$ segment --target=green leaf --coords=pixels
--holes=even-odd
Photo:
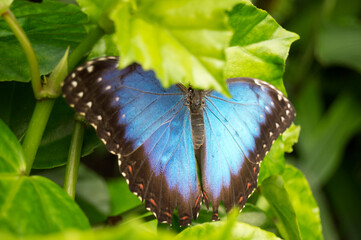
[[[90,169],[85,166],[84,164],[80,163],[79,167],[78,178],[76,189],[76,194],[75,199],[78,204],[88,218],[91,223],[99,223],[104,221],[106,217],[110,215],[110,197],[107,185],[104,179]],[[65,167],[60,167],[58,168],[36,171],[36,174],[46,177],[53,181],[60,186],[63,186],[64,182],[65,171]]]
[[[85,229],[89,228],[88,220],[75,203],[63,190],[54,183],[42,177],[27,177],[20,174],[25,171],[25,161],[20,144],[12,133],[0,119],[0,194],[0,231],[12,232],[18,236],[23,236],[33,234],[57,232],[65,229],[72,228]]]
[[[2,164],[0,171],[0,229],[9,232],[15,233],[19,236],[40,233],[47,233],[59,231],[68,228],[74,228],[85,229],[89,227],[88,222],[86,218],[77,206],[66,194],[63,190],[47,179],[40,177],[28,177],[19,175],[25,167],[25,162],[21,146],[15,137],[1,120],[0,122],[0,129],[2,134],[0,136],[1,148],[3,145],[7,149],[0,149],[1,154],[6,154],[6,156],[1,156]],[[7,167],[9,164],[12,168]]]
[[[242,210],[240,214],[237,219],[238,221],[249,224],[253,226],[259,227],[263,229],[270,229],[270,228],[274,231],[275,229],[273,228],[275,228],[272,222],[267,216],[263,210],[256,206],[252,204],[248,203],[247,202],[245,206]]]
[[[0,3],[0,14],[2,14],[6,11],[7,11],[10,5],[12,4],[13,0],[1,0]]]
[[[85,240],[108,240],[131,239],[158,240],[169,240],[174,239],[175,235],[171,232],[161,231],[163,230],[157,230],[155,227],[148,224],[133,220],[126,223],[120,224],[114,227],[109,227],[99,228],[95,230],[88,230],[84,231],[78,230],[68,230],[58,233],[54,234],[42,235],[38,235],[27,237],[21,239],[28,240],[66,240],[70,239]],[[0,239],[8,239],[10,240],[19,238],[9,234],[0,232]]]
[[[23,83],[15,82],[0,82],[0,116],[13,132],[19,140],[23,138],[28,125],[32,115],[32,112],[35,106],[35,101],[34,96],[31,85]]]
[[[297,143],[301,129],[301,127],[294,124],[293,124],[281,135],[283,144],[283,150],[288,153],[291,153],[293,150],[293,145]]]
[[[108,190],[109,190],[111,201],[111,211],[110,215],[114,216],[122,213],[133,208],[142,204],[138,198],[132,193],[130,191],[128,185],[123,178],[117,178],[115,179],[111,179],[107,181]]]
[[[234,34],[231,42],[231,46],[226,50],[227,60],[225,75],[226,78],[241,77],[251,77],[260,79],[269,82],[285,93],[282,78],[284,71],[285,63],[291,43],[299,38],[297,34],[287,31],[277,24],[277,22],[266,12],[257,8],[249,3],[243,3],[235,7],[230,14],[230,24],[234,30]]]
[[[92,59],[101,56],[119,56],[120,54],[117,48],[117,46],[113,40],[113,35],[112,35],[108,34],[110,35],[105,35],[97,42],[88,56],[88,59]]]
[[[55,1],[45,0],[40,3],[35,3],[23,0],[17,0],[11,6],[11,10],[22,28],[23,28],[29,39],[36,54],[41,74],[46,74],[50,73],[63,56],[63,54],[69,45],[72,50],[84,38],[86,33],[83,25],[86,21],[86,16],[80,11],[78,7],[70,4],[66,4]],[[0,81],[14,80],[24,82],[30,81],[29,67],[25,55],[16,38],[4,21],[0,18],[0,73]]]
[[[63,230],[72,228],[85,229],[89,228],[88,220],[75,203],[59,186],[43,177],[10,176],[1,174],[0,177],[0,208],[0,230],[11,232],[20,236],[58,232]]]
[[[74,125],[74,112],[62,98],[58,98],[55,103],[53,110],[51,114],[40,145],[33,167],[38,169],[51,168],[63,165],[66,163],[70,141]],[[22,139],[28,126],[35,104],[35,102],[30,84],[14,82],[0,82],[0,116],[15,134],[18,139]],[[86,129],[82,151],[82,156],[89,155],[96,148],[104,144],[97,138],[94,128],[90,127]]]
[[[284,185],[287,192],[292,205],[295,211],[302,239],[323,239],[319,208],[318,207],[307,181],[302,172],[290,165],[287,165],[284,172],[282,176],[284,180]]]
[[[263,180],[270,176],[280,174],[284,171],[285,166],[285,162],[284,153],[287,152],[292,152],[292,146],[298,141],[298,137],[300,132],[300,127],[293,124],[275,141],[275,142],[272,146],[269,153],[267,154],[262,162],[258,179],[258,186],[261,185]]]
[[[146,69],[153,69],[164,86],[168,87],[175,83],[190,84],[195,88],[212,89],[227,94],[226,86],[223,76],[223,69],[225,62],[225,56],[224,51],[228,44],[231,37],[231,32],[227,25],[227,16],[226,11],[231,9],[239,1],[233,0],[218,1],[196,0],[183,1],[173,0],[163,0],[161,1],[152,1],[132,2],[124,2],[118,5],[111,15],[116,27],[115,40],[121,53],[120,67],[124,67],[134,62],[138,62]]]
[[[295,211],[292,205],[285,187],[282,177],[278,175],[274,175],[266,179],[262,182],[261,189],[262,194],[267,200],[270,205],[273,212],[277,218],[275,224],[284,239],[293,239],[291,240],[301,239],[300,231],[297,220]]]
[[[51,114],[35,159],[33,166],[33,168],[39,169],[50,168],[60,166],[66,163],[72,134],[74,126],[74,112],[62,98],[59,98],[55,103],[54,108]],[[88,155],[96,148],[103,144],[98,138],[93,128],[89,127],[86,131],[84,137],[84,142],[82,150],[82,156]]]
[[[22,148],[20,144],[14,135],[1,119],[0,120],[0,173],[12,173],[19,174],[24,173],[26,168],[25,163],[25,159],[24,154]]]
[[[324,26],[321,30],[318,37],[316,46],[315,51],[317,56],[321,63],[328,65],[339,65],[349,67],[361,73],[361,51],[360,47],[361,37],[361,25],[341,26],[331,23]]]
[[[76,0],[77,4],[78,3],[81,8],[81,10],[87,14],[91,22],[92,22],[98,25],[104,30],[108,33],[112,33],[114,30],[114,24],[110,18],[109,17],[110,14],[114,9],[121,1],[117,0]]]
[[[104,220],[108,216],[110,215],[111,206],[110,201],[110,195],[105,180],[97,174],[83,165],[82,163],[79,167],[79,172],[76,191],[76,201],[86,202],[90,211],[84,211],[90,213],[96,212],[95,214],[90,216],[98,215],[98,219],[92,218],[93,222]],[[84,209],[85,206],[79,205]]]
[[[263,180],[269,177],[274,175],[281,174],[284,170],[285,166],[285,162],[283,144],[282,139],[280,136],[275,142],[271,148],[269,152],[262,161],[259,173],[258,181],[257,185],[259,186],[262,184]]]
[[[221,221],[219,222],[206,223],[199,225],[195,226],[191,228],[188,228],[182,232],[178,235],[177,239],[217,239],[221,240],[226,239],[254,240],[259,239],[272,239],[276,240],[281,238],[276,237],[273,233],[265,231],[257,227],[252,226],[244,223],[236,222],[229,226],[229,223]],[[223,234],[227,234],[225,238]]]
[[[121,1],[115,0],[76,0],[76,1],[79,5],[80,6],[82,11],[85,12],[89,17],[92,22],[97,23],[103,13],[109,13],[113,9],[115,5],[116,5]]]

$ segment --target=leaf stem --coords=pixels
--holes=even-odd
[[[75,119],[76,119],[73,133],[70,146],[66,168],[65,175],[64,185],[64,189],[73,200],[75,197],[77,179],[78,175],[79,165],[82,147],[84,134],[84,125],[83,123],[84,119],[77,113]]]
[[[83,117],[76,113],[75,120],[75,125],[70,146],[68,158],[65,175],[64,185],[64,189],[73,200],[75,197],[76,187],[80,158],[83,141],[84,134]],[[71,71],[78,63],[90,50],[94,45],[105,33],[100,27],[96,26],[95,28],[90,31],[88,35],[78,46],[70,55],[68,59],[68,71]]]
[[[26,133],[23,144],[23,148],[26,160],[26,174],[29,175],[40,143],[47,123],[53,106],[56,99],[37,100],[37,102]]]
[[[26,168],[26,174],[29,175],[40,143],[47,123],[55,100],[54,98],[46,98],[37,102],[31,119],[24,139],[23,146],[24,151],[27,163]],[[68,69],[73,69],[80,60],[94,45],[104,34],[104,33],[98,26],[89,33],[89,34],[78,46],[69,57]],[[37,65],[37,60],[30,62],[35,64],[36,68],[31,66],[31,69],[36,69],[36,73],[39,78],[40,74]],[[34,60],[35,59],[35,55],[31,47],[29,48],[24,48],[24,50],[32,51]],[[40,94],[42,91],[35,91],[36,87],[33,86],[34,94]],[[25,36],[21,39],[27,39],[24,32],[22,32]],[[7,14],[3,13],[6,15],[11,14],[9,11]],[[31,74],[35,76],[35,72]],[[40,80],[37,82],[40,83]]]
[[[68,59],[68,70],[71,71],[90,50],[101,37],[104,36],[105,32],[98,26],[97,26],[91,30],[88,35],[78,46],[70,55]]]
[[[28,38],[27,37],[24,31],[18,23],[16,19],[10,10],[8,10],[2,14],[2,16],[7,23],[18,40],[23,49],[28,61],[30,69],[32,86],[35,98],[39,100],[41,97],[42,84],[41,83],[40,74],[38,64],[35,53]]]
[[[64,185],[64,189],[73,200],[75,198],[76,186],[78,174],[80,158],[82,148],[84,133],[83,117],[76,113],[75,120],[75,125],[70,146],[66,169],[65,176]],[[88,35],[78,46],[70,55],[68,59],[68,71],[71,71],[90,50],[99,39],[105,34],[103,30],[98,26],[90,31]]]

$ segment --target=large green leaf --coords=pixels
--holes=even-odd
[[[87,219],[80,209],[75,203],[61,188],[51,181],[45,178],[41,177],[9,176],[0,174],[0,210],[0,229],[4,231],[8,231],[21,236],[36,234],[43,234],[57,232],[72,228],[83,229],[89,229],[89,224]]]
[[[63,99],[59,97],[56,101],[43,136],[33,167],[38,169],[51,168],[65,164],[67,159],[69,146],[74,125],[74,115],[75,113]],[[20,140],[23,138],[29,123],[35,103],[30,83],[8,82],[0,82],[0,116],[9,127]],[[85,156],[89,154],[96,148],[103,144],[98,138],[92,127],[86,128],[82,152],[82,156]]]
[[[86,21],[86,17],[76,6],[49,0],[45,0],[40,3],[35,3],[23,0],[16,0],[11,6],[11,10],[22,28],[23,28],[29,39],[36,54],[41,74],[49,74],[62,57],[68,46],[74,48],[84,37],[86,32],[83,25]],[[16,38],[7,25],[4,20],[0,19],[0,73],[0,81],[11,80],[26,82],[30,80],[29,67],[25,55]]]
[[[124,2],[118,5],[111,15],[116,27],[115,40],[121,53],[120,67],[124,67],[133,62],[139,62],[146,69],[152,69],[165,87],[179,82],[186,85],[191,84],[194,88],[215,89],[223,93],[227,93],[223,73],[225,58],[224,50],[228,45],[232,33],[227,25],[227,16],[226,11],[231,9],[237,2],[249,2],[247,1],[228,0],[222,1],[196,0],[183,1],[173,0],[152,1]]]
[[[291,43],[296,40],[298,36],[281,28],[270,15],[252,5],[249,0],[229,1],[201,1],[191,0],[186,3],[174,0],[170,1],[132,1],[122,2],[118,1],[78,0],[83,10],[96,22],[106,22],[104,18],[109,14],[115,25],[115,42],[121,54],[121,68],[135,61],[141,63],[144,68],[154,70],[164,86],[167,87],[175,83],[192,84],[193,87],[207,89],[213,88],[226,94],[224,82],[225,78],[248,76],[258,78],[269,82],[285,92],[282,81],[285,62]],[[225,11],[231,9],[236,3],[240,3],[228,14],[230,18],[229,22],[235,33],[231,42],[231,47],[227,49],[227,63],[224,77],[224,48],[228,46],[231,33],[227,27]],[[101,53],[107,48],[103,44]]]
[[[319,209],[307,181],[302,172],[290,165],[286,165],[285,171],[283,172],[282,176],[284,180],[284,185],[296,214],[297,220],[302,238],[303,239],[323,239]]]
[[[271,148],[268,154],[266,155],[261,163],[257,185],[260,186],[263,180],[273,175],[281,174],[284,170],[285,166],[285,162],[283,144],[282,139],[280,136],[275,142]]]
[[[230,15],[230,24],[234,29],[234,35],[231,42],[231,46],[226,50],[227,58],[227,63],[225,73],[225,78],[240,77],[251,77],[260,79],[269,82],[285,93],[285,91],[282,80],[285,65],[285,61],[287,57],[291,43],[298,39],[298,35],[294,33],[287,31],[277,24],[277,22],[266,12],[257,8],[251,4],[244,2],[234,8]]]
[[[59,132],[51,132],[55,134],[50,134],[49,132],[45,132],[44,137],[39,147],[33,166],[33,168],[38,169],[43,169],[57,167],[66,164],[67,159],[68,155],[71,137],[72,132],[68,132],[66,134]],[[81,157],[87,156],[94,151],[94,149],[104,144],[99,140],[93,128],[89,127],[85,132],[83,145]],[[66,131],[73,131],[74,122],[70,122],[68,126],[60,125],[56,128],[58,129],[62,127],[69,127]]]
[[[275,214],[276,218],[275,224],[284,239],[289,240],[294,240],[301,239],[300,231],[297,220],[295,211],[287,193],[284,182],[281,176],[275,175],[266,179],[262,182],[261,189],[262,194],[267,200],[271,207],[273,214]]]
[[[228,239],[250,240],[265,239],[272,239],[276,240],[281,238],[276,237],[273,233],[265,231],[257,227],[252,226],[244,223],[236,222],[232,224],[223,221],[219,222],[206,223],[189,228],[184,231],[178,235],[177,239],[215,239],[219,240]]]
[[[27,237],[21,238],[27,240],[67,240],[71,239],[82,240],[108,240],[131,239],[156,240],[172,240],[175,236],[172,232],[168,232],[156,229],[155,227],[148,224],[133,220],[126,223],[120,224],[118,226],[112,227],[99,228],[95,230],[88,230],[84,231],[78,230],[70,230],[64,231],[60,233],[43,235],[38,235]],[[0,231],[0,239],[4,239],[8,240],[19,239],[18,237],[10,234],[6,233]]]
[[[104,179],[90,169],[89,169],[82,164],[79,167],[79,172],[77,186],[77,196],[76,200],[80,198],[84,201],[90,202],[88,203],[103,215],[107,217],[110,213],[111,208],[110,203],[110,195],[108,190],[107,185]]]
[[[113,35],[107,34],[109,35],[105,35],[97,42],[88,56],[88,59],[92,59],[96,57],[103,56],[119,56],[120,54],[116,44],[113,40]]]
[[[275,232],[275,227],[272,221],[267,216],[264,211],[255,205],[248,203],[246,203],[246,204],[237,218],[238,221],[246,223],[251,225],[254,226],[262,228],[264,230],[273,230],[270,232]]]
[[[137,206],[141,205],[141,201],[132,193],[130,191],[128,185],[123,178],[117,178],[115,179],[110,179],[107,183],[107,184],[111,199],[111,215],[116,215],[120,214]]]
[[[28,126],[29,122],[31,118],[32,112],[35,106],[35,101],[33,92],[30,83],[8,82],[0,82],[0,116],[2,119],[14,133],[18,139],[22,139]]]
[[[102,27],[105,31],[109,33],[114,31],[114,25],[112,21],[109,17],[109,14],[114,10],[115,6],[121,2],[121,0],[76,0],[77,4],[78,3],[84,13],[85,12],[88,16],[90,21]]]
[[[20,174],[25,172],[25,160],[22,149],[20,144],[16,138],[10,130],[0,118],[0,173],[7,174]],[[0,190],[0,196],[2,193]]]
[[[106,218],[110,215],[110,198],[108,189],[105,180],[100,176],[84,165],[85,164],[80,163],[79,168],[76,190],[75,200],[79,205],[92,224],[97,223],[104,222]],[[51,169],[36,171],[37,174],[48,178],[56,183],[60,186],[63,186],[64,182],[65,170],[65,166]]]
[[[0,231],[4,231],[13,233],[19,236],[34,234],[58,232],[67,229],[72,228],[85,229],[89,228],[88,220],[75,203],[59,186],[47,179],[42,177],[29,177],[22,175],[25,167],[25,162],[22,149],[16,138],[0,119],[0,146],[5,146],[7,149],[0,149],[1,154],[4,153],[1,157],[1,162],[6,162],[1,164],[0,173]]]

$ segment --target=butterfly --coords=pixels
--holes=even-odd
[[[207,207],[211,204],[213,212],[212,220],[218,220],[218,208],[222,201],[227,211],[237,204],[242,208],[256,187],[260,164],[274,142],[291,124],[295,116],[295,110],[287,98],[273,86],[266,82],[251,78],[231,78],[226,81],[232,98],[228,98],[215,91],[207,90],[199,90],[179,84],[164,89],[153,71],[145,71],[137,62],[123,69],[118,69],[119,58],[110,56],[94,59],[77,68],[67,76],[63,84],[62,93],[67,102],[95,128],[99,137],[103,141],[110,152],[119,156],[119,167],[132,192],[145,202],[145,207],[155,215],[159,222],[172,223],[173,212],[177,207],[180,226],[189,225],[193,219],[197,219],[203,200]]]

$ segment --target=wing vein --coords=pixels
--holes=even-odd
[[[232,138],[233,140],[236,144],[241,152],[241,154],[243,154],[247,159],[247,157],[243,149],[234,138],[234,136],[233,136],[228,128],[220,118],[219,120],[219,117],[207,106],[205,107],[218,119],[221,124],[225,127]],[[213,102],[209,100],[209,101],[215,108],[223,118],[225,118],[218,109],[213,103]],[[233,130],[235,130],[233,126],[231,124],[231,128],[232,126]],[[240,141],[242,141],[241,138]]]
[[[134,141],[140,140],[139,139],[142,135],[143,134],[150,128],[158,121],[165,116],[179,105],[184,99],[185,98],[182,98],[170,109],[165,113],[157,119],[151,124],[136,138],[135,137]],[[168,120],[163,122],[164,123],[159,124],[159,126],[153,131],[151,135],[155,133],[161,126],[168,123],[174,119],[174,117],[172,120]],[[130,155],[131,154],[136,151],[139,147],[143,145],[144,144],[141,144],[131,152],[125,155],[126,156]],[[173,115],[176,116],[182,108],[184,106],[180,107],[178,111]]]
[[[154,171],[152,171],[150,176],[149,179],[145,192],[145,197],[147,192],[148,191],[149,185],[153,176],[154,176]],[[170,126],[175,117],[177,116],[179,112],[182,108],[181,108],[177,111],[178,112],[174,114],[172,120],[170,120],[168,125],[166,129],[170,128]],[[158,163],[157,161],[156,167],[159,166],[157,165],[161,162],[158,158]],[[165,149],[168,144],[165,144],[164,146],[163,153]],[[170,138],[169,136],[167,143],[168,143]],[[171,133],[171,131],[169,134],[170,137]],[[162,156],[161,154],[160,156]]]
[[[159,93],[147,91],[143,91],[143,90],[131,87],[124,85],[122,85],[122,88],[124,88],[145,94],[157,95],[162,96],[177,95],[184,95],[184,93]]]

